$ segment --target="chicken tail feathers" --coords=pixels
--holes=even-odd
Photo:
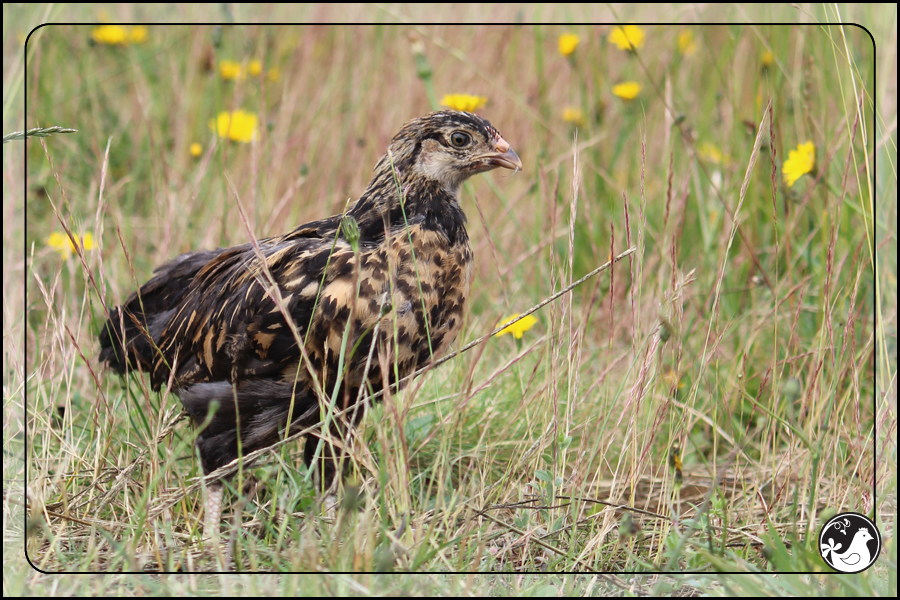
[[[149,371],[157,353],[157,344],[171,317],[176,312],[190,287],[191,282],[204,265],[217,256],[222,250],[186,253],[159,267],[153,277],[128,299],[121,307],[113,309],[99,334],[100,348],[99,360],[123,375],[128,368]]]

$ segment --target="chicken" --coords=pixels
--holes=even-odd
[[[828,543],[821,546],[823,558],[827,558],[827,553],[831,552],[831,563],[834,568],[845,573],[855,573],[864,569],[872,562],[872,554],[868,547],[868,542],[876,538],[865,528],[860,528],[855,534],[848,548],[842,552],[837,552],[842,547],[842,543],[835,543],[832,537],[828,539]]]
[[[269,446],[294,431],[318,425],[332,400],[336,398],[335,412],[353,407],[357,401],[405,377],[446,351],[461,329],[472,276],[472,254],[458,189],[470,176],[499,167],[520,170],[520,159],[489,121],[470,113],[442,110],[408,122],[390,142],[387,154],[380,159],[365,193],[342,214],[304,224],[285,234],[239,246],[184,254],[158,268],[152,278],[114,310],[100,333],[100,359],[121,374],[133,369],[148,373],[154,391],[169,383],[197,428],[196,445],[206,474],[253,450]],[[341,454],[330,444],[320,444],[317,436],[307,436],[303,457],[324,491],[334,485]],[[222,496],[221,483],[210,487],[206,516],[207,527],[218,527]],[[330,426],[338,436],[346,433],[336,418]],[[353,411],[349,425],[358,424],[364,410]]]

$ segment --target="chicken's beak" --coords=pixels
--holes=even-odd
[[[501,167],[509,169],[522,170],[522,162],[518,156],[501,136],[497,140],[495,145],[496,153],[487,156],[489,163],[496,167]]]

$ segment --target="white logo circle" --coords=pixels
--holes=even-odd
[[[874,523],[862,514],[847,512],[836,515],[828,520],[822,528],[819,537],[819,552],[825,562],[835,570],[845,573],[858,573],[868,568],[879,555],[881,548],[881,535]]]

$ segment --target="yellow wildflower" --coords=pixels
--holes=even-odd
[[[486,104],[488,98],[480,96],[476,96],[465,94],[452,94],[450,95],[445,95],[441,101],[441,105],[446,106],[454,110],[469,112],[473,112]]]
[[[690,30],[683,30],[678,35],[677,39],[679,52],[684,56],[689,57],[696,53],[697,45],[694,39],[694,33]]]
[[[538,321],[532,315],[528,315],[520,320],[508,326],[501,330],[495,335],[499,336],[510,333],[517,339],[521,339],[524,332],[531,328]],[[519,317],[520,313],[518,313],[501,320],[502,323],[507,323]]]
[[[129,44],[139,44],[145,42],[148,36],[148,30],[146,26],[125,27],[115,24],[98,26],[92,30],[91,37],[94,42],[101,44],[123,46]]]
[[[46,240],[47,245],[58,252],[63,258],[67,258],[76,251],[76,247],[66,233],[58,232],[53,232]],[[92,233],[88,232],[81,238],[81,245],[84,250],[92,250],[94,246],[93,241]]]
[[[609,42],[615,44],[620,50],[632,50],[642,47],[645,34],[639,26],[633,25],[616,26],[608,37]]]
[[[92,39],[97,43],[111,45],[122,45],[126,44],[128,37],[128,33],[126,29],[119,25],[102,25],[94,29],[91,34]]]
[[[202,146],[198,143],[195,142],[190,145],[189,150],[191,156],[195,157],[199,157],[202,153]]]
[[[241,65],[237,62],[229,60],[224,60],[219,62],[219,72],[223,79],[236,80],[241,77]]]
[[[721,164],[723,161],[723,156],[721,151],[713,144],[709,142],[702,142],[697,149],[697,155],[706,162],[716,164]]]
[[[672,444],[669,456],[669,463],[672,468],[674,468],[675,472],[673,480],[676,491],[680,489],[683,483],[683,466],[680,445]]]
[[[564,56],[569,56],[573,54],[577,47],[580,41],[580,37],[578,35],[570,33],[565,33],[559,37],[558,43],[559,45],[559,52]]]
[[[681,379],[675,369],[670,366],[666,366],[663,371],[662,378],[665,384],[671,389],[681,389],[685,386],[685,382]]]
[[[612,90],[613,94],[625,100],[633,100],[639,94],[641,87],[639,83],[635,82],[624,82],[614,86]]]
[[[130,30],[128,37],[128,42],[132,44],[140,44],[145,42],[148,36],[148,28],[145,26],[135,26]]]
[[[813,171],[815,164],[815,146],[810,140],[804,144],[799,144],[796,150],[791,150],[787,159],[783,165],[783,177],[786,184],[790,187],[802,176]]]
[[[773,53],[769,51],[765,51],[761,57],[761,61],[763,68],[767,68],[771,67],[774,63],[774,57]]]
[[[219,63],[219,72],[222,78],[228,80],[238,80],[247,76],[258,77],[264,72],[262,61],[257,59],[248,61],[246,69],[243,69],[241,63],[230,60],[224,60]],[[267,78],[272,81],[277,81],[280,76],[280,72],[276,67],[266,72]]]
[[[232,140],[245,143],[251,141],[256,135],[258,124],[258,118],[256,114],[246,112],[243,110],[238,110],[233,112],[227,111],[220,112],[216,120],[210,120],[210,127],[218,133],[219,137],[227,137]]]
[[[584,124],[584,113],[580,108],[566,107],[561,114],[564,121],[571,123],[577,126],[580,126]]]

